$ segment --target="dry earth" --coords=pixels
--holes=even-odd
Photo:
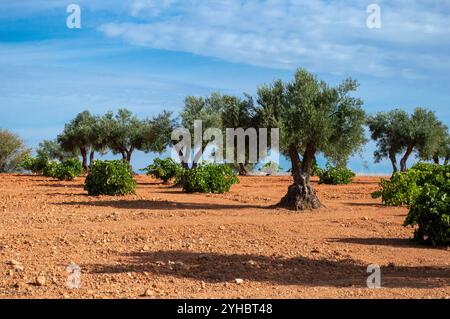
[[[188,195],[146,176],[138,176],[138,195],[119,198],[86,196],[83,187],[83,178],[70,182],[60,182],[37,176],[0,175],[0,298],[450,298],[450,252],[447,247],[433,248],[416,245],[409,240],[413,230],[402,226],[407,210],[403,208],[385,208],[369,195],[376,189],[379,177],[359,177],[350,186],[332,186],[314,185],[326,207],[314,212],[296,213],[271,208],[284,194],[290,182],[290,177],[246,177],[226,195]],[[380,264],[382,273],[382,289],[368,289],[366,285],[368,264]],[[67,289],[67,266],[72,261],[81,267],[81,289]]]

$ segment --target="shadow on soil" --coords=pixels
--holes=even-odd
[[[148,272],[158,276],[174,276],[213,283],[234,282],[237,277],[249,281],[266,282],[281,285],[293,285],[343,287],[366,287],[367,274],[366,267],[352,260],[345,260],[339,261],[301,257],[287,259],[281,258],[256,255],[230,255],[214,253],[200,253],[185,251],[161,251],[157,252],[137,252],[124,255],[128,262],[120,265],[84,265],[90,273],[99,274],[113,274],[133,272],[143,273]],[[450,273],[448,269],[432,267],[387,267],[382,269],[382,287],[411,288],[424,288],[445,287],[450,279]]]
[[[249,208],[262,209],[268,209],[273,207],[269,206],[248,205],[236,204],[226,204],[204,203],[189,203],[179,202],[163,201],[141,200],[121,200],[119,201],[109,200],[103,201],[82,201],[58,203],[54,204],[61,205],[85,206],[102,207],[110,207],[120,209],[134,209],[157,210],[191,209],[196,210],[229,210]]]
[[[367,245],[376,246],[387,246],[404,248],[427,249],[442,249],[446,250],[446,247],[437,247],[437,248],[429,246],[415,242],[411,239],[397,238],[331,238],[330,241],[349,244]],[[450,268],[448,271],[450,272]]]
[[[45,187],[63,188],[84,188],[84,185],[80,184],[70,183],[60,183],[50,182],[47,184],[40,184],[36,186]]]
[[[347,206],[360,207],[368,207],[381,208],[385,208],[387,207],[379,203],[361,203],[349,202],[345,202],[347,203],[342,203]]]

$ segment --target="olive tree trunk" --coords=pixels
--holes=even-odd
[[[394,152],[390,152],[389,154],[389,158],[391,162],[393,169],[393,175],[399,171],[397,161],[396,156]]]
[[[407,161],[408,159],[412,153],[414,149],[414,147],[410,146],[408,146],[406,151],[403,157],[400,162],[401,170],[401,172],[406,172],[407,170]]]
[[[89,169],[91,169],[93,165],[95,158],[95,151],[93,150],[90,151],[89,162]]]
[[[248,176],[249,174],[249,173],[245,165],[246,164],[240,163],[239,164],[239,175],[242,176]]]
[[[297,162],[298,154],[295,149],[296,156],[292,150],[290,150],[290,154],[293,165],[293,176],[294,182],[289,188],[287,193],[278,205],[278,207],[285,208],[296,211],[302,211],[306,210],[317,209],[322,206],[315,192],[310,183],[310,177],[311,169],[316,151],[314,147],[307,145],[302,163]]]
[[[83,168],[87,173],[89,170],[87,159],[87,152],[86,148],[82,147],[80,147],[80,153],[82,157],[82,164]]]

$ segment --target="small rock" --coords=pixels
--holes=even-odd
[[[247,264],[251,266],[253,266],[257,265],[257,262],[253,260],[249,260],[248,262],[247,260]]]
[[[6,264],[13,266],[20,266],[21,264],[21,263],[15,260],[9,260],[11,261],[7,261]]]
[[[15,283],[13,286],[15,289],[20,289],[25,288],[25,284],[20,282]]]
[[[148,297],[150,297],[155,296],[155,292],[151,289],[146,289],[143,295],[143,296]]]
[[[235,281],[237,284],[243,284],[244,282],[244,280],[239,278],[236,278]]]
[[[13,269],[19,272],[22,272],[24,269],[24,267],[20,265],[15,265],[14,264]]]
[[[36,279],[36,285],[39,286],[45,286],[46,284],[46,277],[41,275],[42,276],[38,276]]]

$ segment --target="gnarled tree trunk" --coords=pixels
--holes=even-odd
[[[322,205],[310,183],[310,173],[315,154],[315,149],[312,145],[307,145],[302,163],[294,159],[299,157],[296,150],[290,150],[290,155],[292,160],[294,173],[293,175],[294,179],[294,183],[289,188],[287,193],[278,205],[278,207],[285,208],[296,211],[300,211],[320,208]],[[295,151],[295,154],[292,152]]]
[[[294,146],[290,146],[292,147],[289,147],[289,154],[292,166],[292,176],[296,176],[294,175],[298,172],[297,171],[301,166],[301,161],[298,153],[296,148]]]
[[[294,184],[290,186],[286,195],[280,202],[278,206],[282,208],[285,208],[296,211],[300,211],[320,208],[322,206],[314,190],[309,182],[309,177],[299,171],[296,175]]]
[[[248,176],[249,174],[249,173],[245,165],[246,164],[240,163],[239,164],[239,175],[242,176]]]
[[[414,149],[414,147],[410,146],[408,146],[406,151],[403,157],[400,162],[401,170],[401,172],[406,172],[407,170],[407,161],[409,157],[412,153]]]
[[[433,158],[434,163],[436,164],[440,164],[440,160],[438,155],[434,155]]]
[[[82,158],[82,164],[83,168],[87,173],[89,170],[89,169],[87,161],[87,152],[86,148],[82,147],[80,147],[80,151]]]
[[[391,151],[389,154],[389,158],[392,164],[393,168],[393,175],[398,172],[399,169],[398,168],[397,161],[395,153]]]
[[[90,151],[89,162],[89,169],[91,169],[93,165],[94,161],[95,153],[95,151],[93,150]]]

